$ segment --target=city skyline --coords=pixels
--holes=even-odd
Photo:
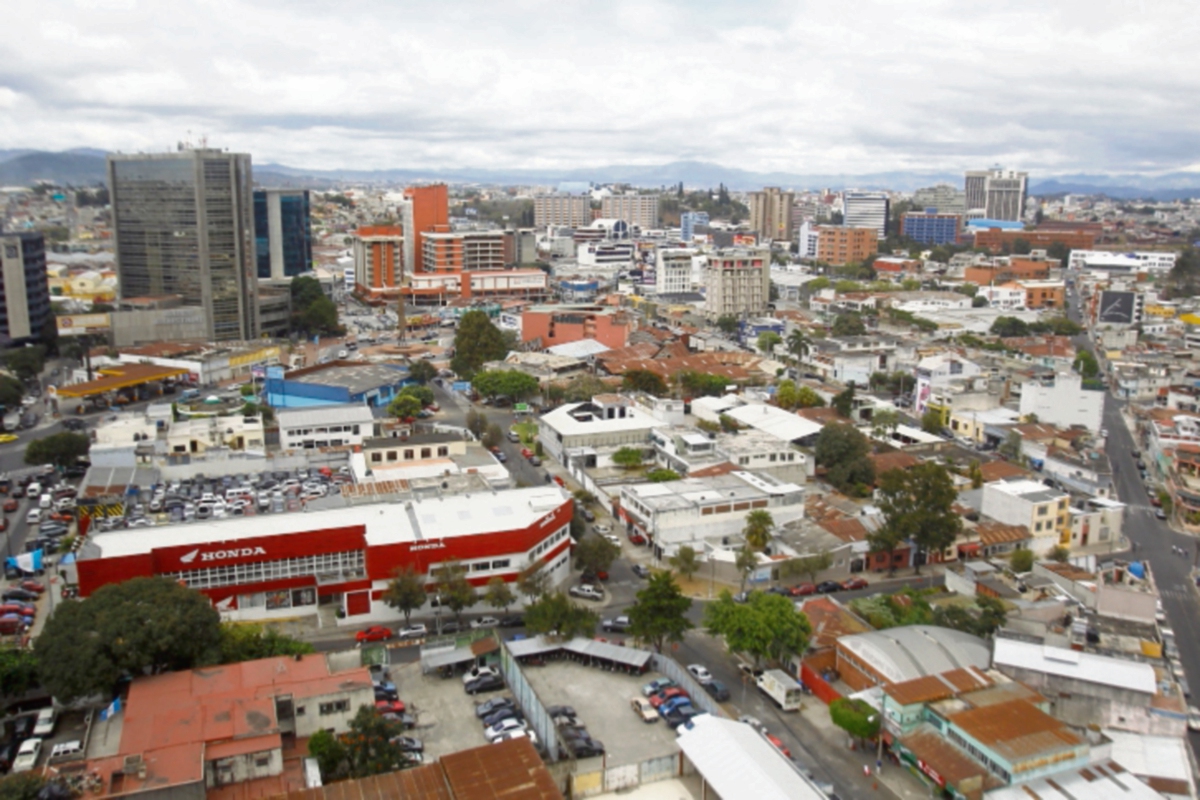
[[[992,3],[971,10],[935,1],[907,5],[902,15],[885,3],[861,2],[854,9],[762,2],[750,10],[732,3],[619,2],[596,8],[529,1],[510,9],[483,4],[330,5],[227,0],[217,13],[183,4],[111,0],[18,3],[9,20],[25,34],[10,41],[10,57],[0,69],[0,149],[96,147],[123,152],[163,152],[182,140],[253,154],[256,163],[290,164],[314,169],[449,168],[560,168],[698,160],[753,170],[811,173],[978,169],[1001,163],[1044,176],[1076,172],[1156,172],[1200,170],[1193,142],[1200,115],[1190,102],[1197,79],[1173,67],[1186,61],[1191,19],[1182,3],[1156,3],[1131,13],[1113,2],[1111,14],[1083,4]]]

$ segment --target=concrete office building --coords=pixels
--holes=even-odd
[[[400,226],[390,225],[360,227],[354,234],[353,243],[354,270],[356,291],[370,298],[379,299],[394,298],[399,291],[405,268],[406,239]]]
[[[534,223],[537,228],[558,227],[578,228],[589,224],[593,218],[591,211],[590,197],[586,195],[556,194],[543,194],[534,197]]]
[[[708,225],[710,221],[709,215],[705,212],[683,212],[680,217],[681,241],[688,242],[692,241],[695,234],[695,227],[703,225]]]
[[[786,192],[777,187],[767,187],[761,191],[749,193],[750,227],[763,238],[779,241],[791,241],[794,231],[792,212],[795,200],[794,192]]]
[[[817,260],[833,266],[839,266],[860,262],[869,256],[878,253],[878,235],[875,228],[863,228],[823,226],[818,228],[816,256]]]
[[[914,192],[912,199],[912,207],[920,209],[934,208],[937,213],[964,215],[967,209],[965,192],[957,189],[949,184],[939,184],[936,186],[919,189]]]
[[[887,237],[890,205],[887,195],[881,193],[859,192],[844,192],[843,201],[844,211],[843,226],[849,228],[870,228],[875,230],[878,238],[882,239]]]
[[[0,343],[21,342],[40,337],[46,324],[53,319],[50,306],[44,239],[41,233],[26,232],[22,233],[0,234]]]
[[[506,230],[474,231],[438,231],[423,233],[423,255],[422,272],[427,273],[457,273],[484,270],[502,270],[515,262],[515,245],[513,232]]]
[[[956,244],[962,218],[959,214],[938,213],[933,207],[926,209],[924,213],[905,213],[901,219],[901,235],[924,244]]]
[[[728,314],[743,317],[766,313],[769,300],[770,278],[770,254],[766,249],[732,248],[711,253],[703,270],[704,284],[706,288],[705,315],[713,320]]]
[[[257,273],[258,279],[284,280],[312,270],[312,244],[309,191],[302,189],[261,189],[253,191]]]
[[[1018,221],[1022,219],[1027,192],[1028,173],[1011,170],[993,169],[991,170],[969,171],[965,173],[965,189],[966,211],[968,218],[981,218],[1010,221]]]
[[[251,156],[212,149],[189,149],[171,153],[108,156],[107,165],[117,270],[123,297],[182,295],[184,305],[205,308],[209,340],[220,341],[256,339],[260,336],[251,167]]]
[[[659,211],[659,196],[655,194],[623,194],[604,197],[601,201],[601,219],[621,219],[631,226],[637,226],[644,230],[658,227]]]
[[[683,248],[667,248],[658,250],[655,277],[655,292],[660,295],[680,294],[692,291],[693,257],[697,254],[694,250]]]

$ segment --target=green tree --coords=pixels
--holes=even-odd
[[[490,606],[506,613],[517,600],[516,596],[507,582],[501,576],[495,576],[489,580],[484,595],[485,602]]]
[[[665,396],[668,392],[668,386],[662,377],[658,373],[648,370],[636,369],[627,371],[623,374],[622,387],[627,391],[643,392],[655,396]]]
[[[802,575],[808,576],[810,582],[816,582],[817,575],[831,567],[834,560],[832,552],[826,550],[819,553],[791,559],[783,563],[781,571],[785,576]]]
[[[7,775],[0,779],[0,800],[38,800],[43,789],[47,786],[48,782],[43,773],[32,771]],[[68,789],[67,797],[71,796]],[[61,796],[55,793],[55,797]]]
[[[20,407],[21,401],[24,395],[24,388],[21,382],[9,375],[4,374],[0,374],[0,410]],[[0,413],[0,417],[4,416]]]
[[[499,425],[493,423],[489,425],[482,438],[481,442],[485,447],[490,449],[498,447],[505,437]]]
[[[1085,379],[1091,379],[1097,377],[1100,370],[1099,365],[1094,355],[1088,349],[1080,349],[1073,363],[1073,368]]]
[[[802,329],[796,327],[788,336],[786,342],[787,350],[794,358],[797,364],[805,359],[811,348],[811,341]]]
[[[645,587],[637,592],[635,603],[628,610],[631,634],[641,640],[652,644],[657,652],[662,653],[664,644],[682,642],[687,631],[693,627],[686,615],[692,605],[692,600],[685,596],[669,572],[660,572],[651,576]]]
[[[742,533],[748,546],[758,551],[764,551],[771,539],[771,532],[774,526],[774,521],[770,513],[762,509],[758,509],[749,512],[746,517]]]
[[[763,331],[757,338],[756,344],[759,351],[765,355],[770,355],[773,351],[776,345],[782,343],[783,339],[778,333],[771,331]]]
[[[835,396],[831,401],[831,405],[842,418],[851,418],[854,407],[856,388],[854,382],[850,382],[846,389]]]
[[[740,577],[740,591],[744,592],[746,583],[750,575],[757,567],[759,562],[758,555],[751,547],[745,546],[739,550],[735,558],[735,567]]]
[[[981,308],[989,306],[990,304],[986,296],[980,295],[975,295],[972,300],[972,308]]]
[[[796,407],[801,408],[807,408],[824,407],[826,404],[825,400],[814,390],[807,386],[799,386],[796,395]]]
[[[973,459],[968,468],[968,476],[971,480],[973,489],[978,489],[982,488],[984,481],[981,465],[978,459]]]
[[[995,319],[989,330],[991,334],[1002,338],[1015,337],[1023,337],[1029,335],[1029,326],[1022,320],[1018,318],[1009,316],[1000,316]]]
[[[318,279],[309,276],[300,275],[293,278],[290,287],[293,309],[304,309],[311,305],[325,295]]]
[[[315,652],[312,645],[281,633],[271,627],[259,624],[231,623],[223,623],[220,628],[220,662],[227,664],[279,656],[290,656],[310,654]]]
[[[454,613],[457,621],[461,622],[461,612],[478,601],[478,594],[467,577],[467,567],[459,560],[449,560],[433,570],[431,575],[442,603]]]
[[[1062,545],[1056,545],[1047,552],[1047,559],[1060,563],[1068,562],[1070,555],[1068,548]]]
[[[861,741],[874,738],[879,732],[881,724],[880,714],[866,701],[859,699],[838,698],[829,704],[830,719],[837,726],[845,731],[851,736]]]
[[[1065,265],[1069,263],[1071,252],[1071,248],[1060,242],[1052,242],[1046,249],[1047,258],[1058,259],[1061,265]]]
[[[42,685],[62,703],[97,694],[109,694],[120,678],[187,669],[217,661],[220,649],[219,615],[206,597],[166,578],[140,577],[102,587],[85,600],[59,604],[34,644]]]
[[[1013,240],[1012,247],[1012,253],[1015,255],[1028,255],[1032,250],[1031,244],[1027,239],[1021,238],[1017,238]]]
[[[924,432],[936,435],[940,434],[944,427],[944,419],[943,412],[940,408],[928,407],[922,415],[921,420],[921,427]]]
[[[422,385],[410,385],[402,388],[398,394],[401,396],[407,396],[412,397],[418,400],[422,407],[430,405],[435,402],[435,396],[433,390],[426,386]]]
[[[90,440],[87,435],[69,432],[62,432],[31,441],[26,448],[24,456],[25,463],[33,465],[51,464],[65,469],[76,464],[79,458],[88,454],[90,447]]]
[[[349,768],[346,748],[342,743],[333,733],[326,729],[317,729],[309,739],[308,748],[309,755],[316,759],[323,782],[327,784],[346,777]]]
[[[1015,460],[1020,457],[1022,446],[1022,438],[1019,432],[1015,431],[1010,431],[1006,436],[1004,441],[998,448],[998,453],[1006,458],[1010,460]]]
[[[860,314],[853,312],[838,315],[833,324],[830,332],[832,336],[837,337],[860,336],[866,334],[866,327]]]
[[[525,627],[528,632],[536,634],[549,634],[556,631],[561,638],[568,639],[578,636],[587,637],[593,636],[599,620],[596,613],[572,602],[562,591],[543,595],[525,607]]]
[[[701,562],[697,551],[689,545],[682,545],[677,550],[675,554],[669,557],[668,562],[674,571],[687,580],[691,579],[701,567]]]
[[[997,598],[984,595],[976,595],[975,604],[979,610],[979,615],[975,631],[976,635],[986,638],[992,637],[996,631],[1005,625],[1007,621],[1007,614],[1003,602]]]
[[[1021,547],[1012,551],[1009,557],[1010,567],[1015,573],[1023,573],[1031,571],[1034,563],[1034,555],[1032,551],[1026,548]]]
[[[716,326],[724,333],[728,335],[733,335],[738,330],[740,322],[737,316],[732,314],[720,315],[716,321]]]
[[[489,425],[487,415],[474,409],[469,409],[465,419],[465,426],[477,437],[481,437],[486,431]]]
[[[704,616],[704,626],[711,634],[722,636],[729,651],[743,653],[753,658],[756,667],[769,660],[784,661],[791,655],[806,651],[811,629],[807,616],[797,611],[791,599],[773,593],[761,592],[752,593],[745,603],[736,603],[727,591],[723,591],[717,600],[708,604]]]
[[[610,391],[609,385],[593,375],[579,375],[569,381],[565,386],[563,399],[568,402],[582,402],[589,401],[596,395]]]
[[[659,468],[648,471],[645,476],[649,482],[665,482],[679,480],[681,476],[673,470],[666,468]]]
[[[872,432],[877,438],[886,439],[897,429],[901,421],[900,415],[898,411],[891,409],[879,409],[874,412],[872,416]]]
[[[408,371],[409,377],[423,385],[434,379],[437,375],[437,369],[427,360],[419,359],[411,362],[408,366]]]
[[[293,316],[293,328],[311,335],[336,335],[342,332],[338,319],[337,307],[332,300],[327,297],[323,296]]]
[[[958,494],[948,470],[937,462],[927,461],[906,470],[892,469],[880,476],[877,503],[885,520],[880,530],[889,529],[888,541],[912,541],[926,553],[940,553],[954,542],[961,529],[961,519],[953,509]],[[919,562],[915,571],[920,574]]]
[[[406,626],[410,621],[412,612],[423,607],[428,597],[423,578],[412,565],[406,565],[395,570],[382,597],[385,604],[403,613]]]
[[[252,397],[255,393],[255,389],[253,385],[249,384],[245,384],[240,387],[240,395],[244,397]]]
[[[644,452],[639,448],[626,446],[618,449],[611,457],[614,464],[624,469],[636,469],[641,467],[644,461]]]
[[[585,573],[595,575],[601,572],[607,572],[613,562],[620,554],[620,548],[608,540],[598,535],[584,536],[574,548],[575,566]]]
[[[342,738],[349,767],[349,778],[363,778],[414,766],[418,763],[411,754],[403,750],[394,740],[402,731],[400,724],[384,718],[372,706],[362,705],[349,725],[350,731]]]
[[[37,661],[32,650],[3,645],[0,649],[0,699],[8,697],[19,697],[38,685]]]
[[[450,367],[460,378],[469,380],[480,370],[485,363],[503,360],[509,351],[501,332],[491,321],[485,311],[473,310],[463,314],[458,323],[454,346],[454,355],[451,360]]]
[[[796,407],[798,394],[795,382],[788,380],[783,380],[778,384],[775,397],[776,405],[780,408],[786,410],[792,410]]]
[[[550,583],[550,575],[545,569],[545,562],[535,561],[528,565],[519,572],[516,583],[518,591],[528,599],[532,600],[543,596],[547,593]]]
[[[389,404],[387,410],[389,414],[399,419],[407,419],[415,417],[422,409],[420,401],[411,395],[405,394],[398,394]]]
[[[864,435],[850,424],[833,424],[825,426],[818,435],[814,450],[817,464],[826,468],[826,479],[840,491],[848,493],[860,493],[875,482],[874,463],[869,459],[870,444]]]
[[[29,384],[36,380],[44,368],[45,347],[39,345],[15,348],[4,354],[4,360],[8,368],[22,383]]]
[[[539,388],[538,378],[518,370],[490,370],[477,373],[472,380],[472,387],[480,394],[492,398],[500,396],[510,397],[518,400],[536,393]]]

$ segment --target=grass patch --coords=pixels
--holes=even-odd
[[[516,422],[512,426],[512,430],[516,431],[520,437],[523,445],[531,446],[535,440],[538,430],[537,423],[532,421]]]

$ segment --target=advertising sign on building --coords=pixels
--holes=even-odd
[[[1136,296],[1135,292],[1113,291],[1106,290],[1100,292],[1097,308],[1097,322],[1102,323],[1128,325],[1135,323]]]
[[[100,333],[105,333],[110,330],[110,315],[105,313],[97,314],[73,315],[56,317],[58,336],[79,336]]]

